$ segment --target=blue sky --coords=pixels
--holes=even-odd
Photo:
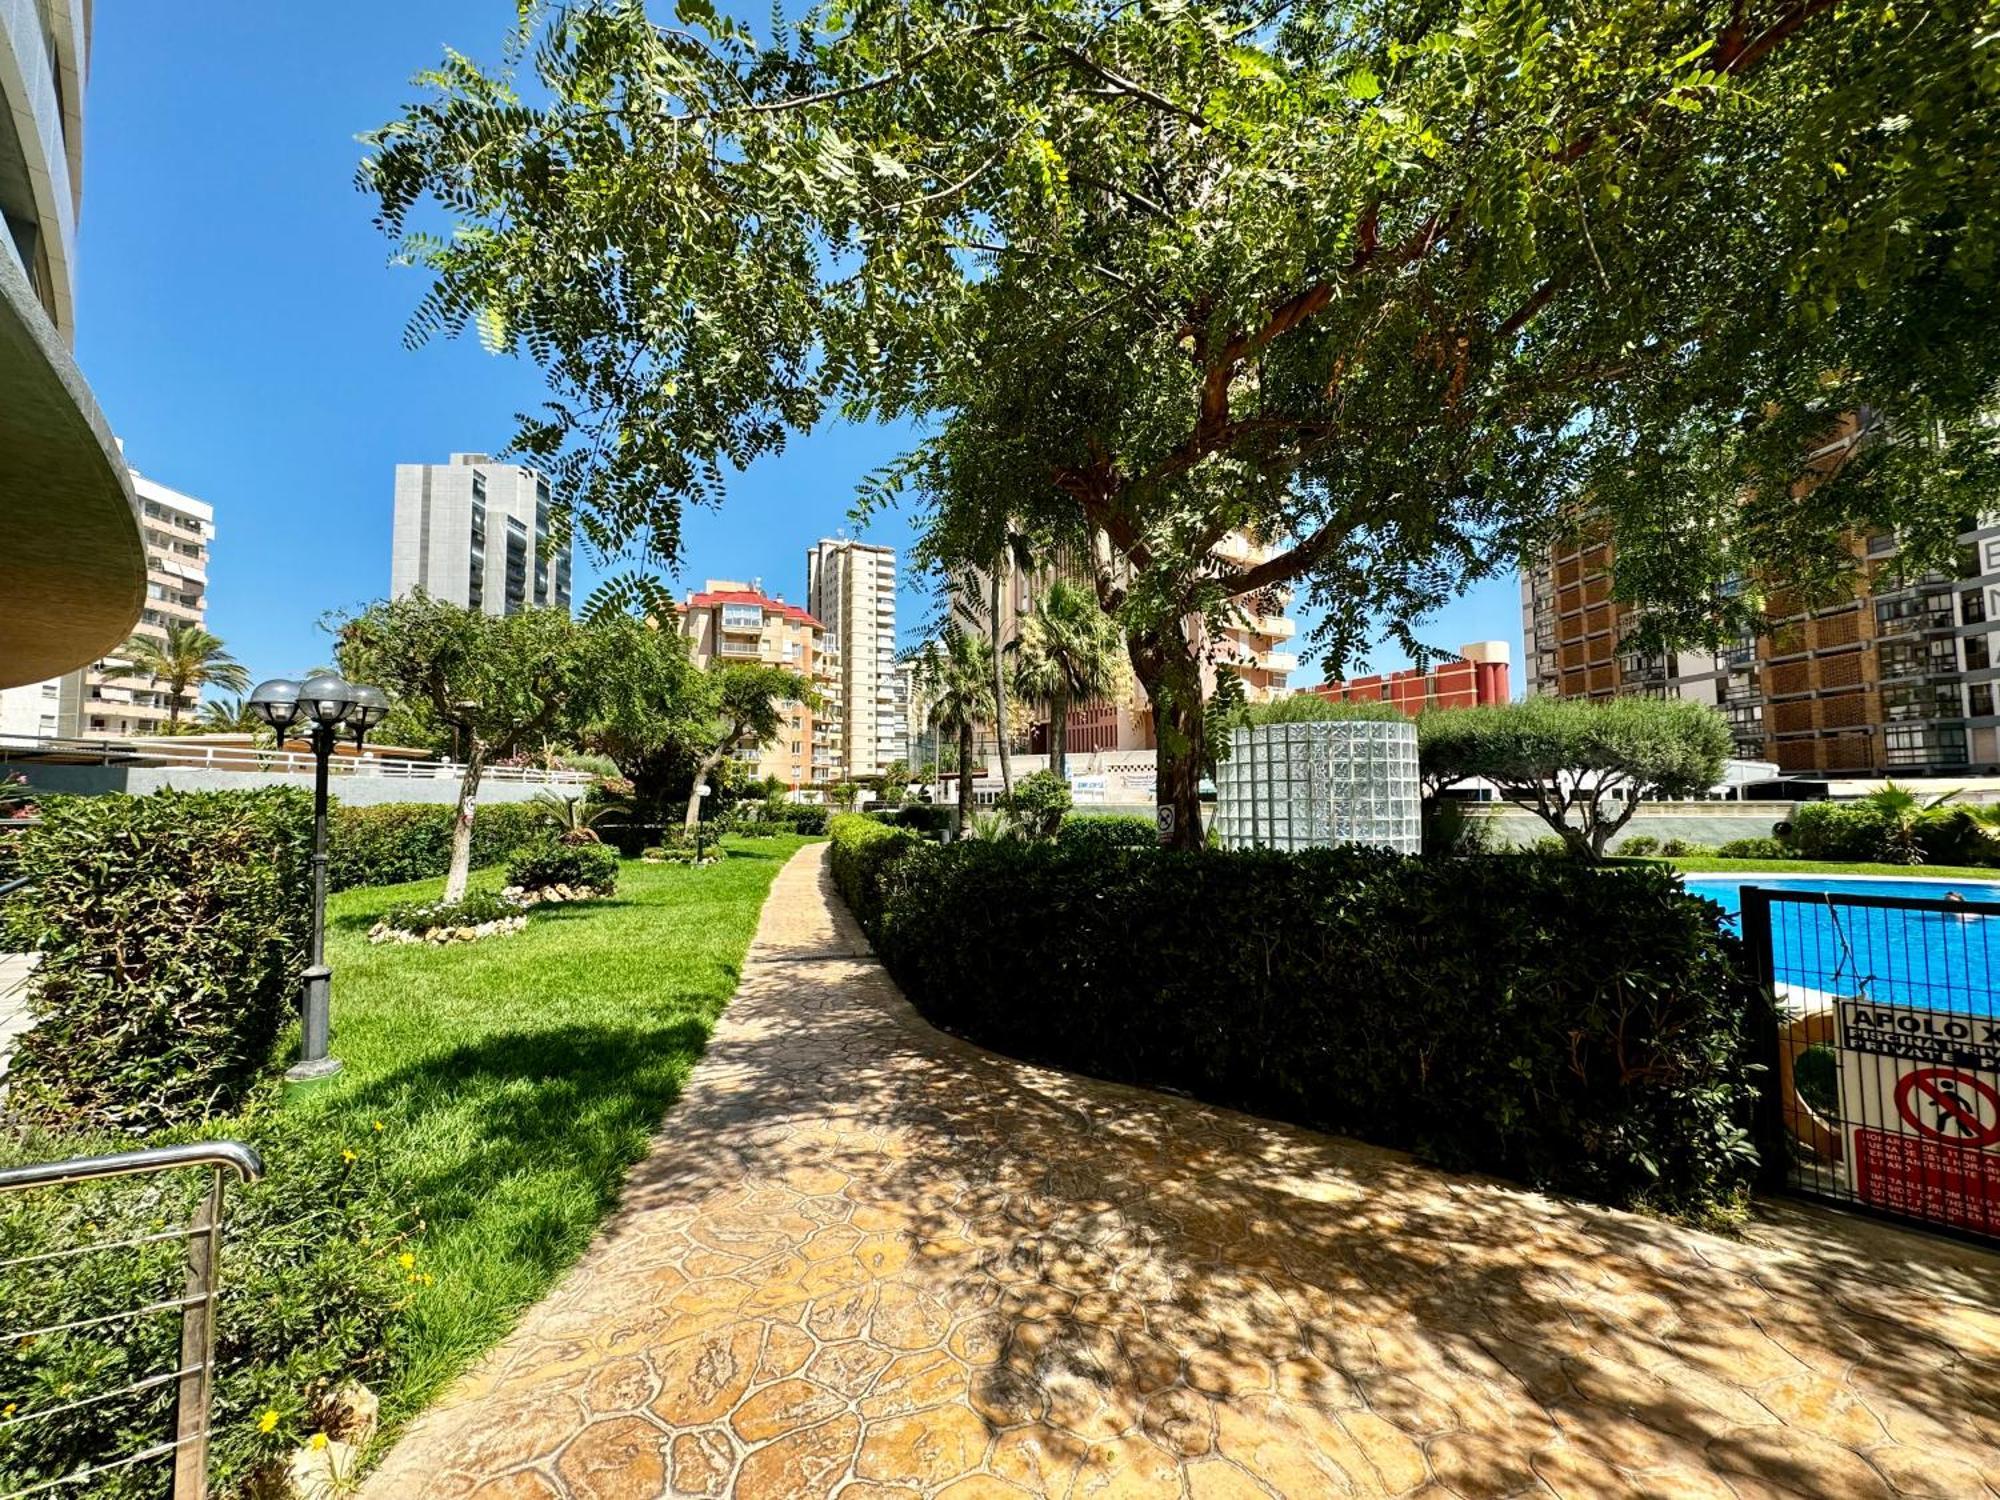
[[[390,118],[410,95],[409,76],[437,61],[447,43],[484,60],[496,58],[514,0],[348,0],[348,4],[212,0],[198,7],[122,3],[99,7],[87,103],[78,357],[133,465],[156,479],[215,505],[219,538],[211,568],[209,623],[257,678],[298,672],[329,655],[317,621],[327,610],[361,605],[387,592],[394,464],[504,447],[516,412],[540,397],[533,366],[484,354],[473,341],[404,350],[401,328],[425,286],[418,272],[394,269],[353,180],[360,132]],[[709,577],[761,577],[769,591],[802,597],[806,546],[844,524],[856,479],[904,446],[896,430],[827,427],[734,479],[724,508],[690,514],[678,592]],[[1424,635],[1441,647],[1491,637],[1519,643],[1517,592],[1505,578],[1481,588],[1438,616]],[[894,515],[874,522],[867,538],[901,548],[909,526]],[[925,601],[907,593],[898,615],[907,631],[922,622]],[[1381,671],[1405,664],[1391,647],[1372,663]],[[596,574],[579,555],[579,597]]]

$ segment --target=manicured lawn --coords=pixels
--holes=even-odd
[[[579,1255],[613,1203],[621,1180],[678,1094],[734,987],[765,896],[777,869],[806,839],[727,839],[728,860],[704,870],[626,861],[615,897],[595,903],[540,908],[521,934],[443,948],[367,943],[366,931],[384,907],[437,891],[437,881],[344,892],[329,902],[329,960],[334,969],[334,1051],[346,1065],[338,1080],[285,1106],[323,1120],[324,1131],[357,1152],[378,1153],[423,1219],[419,1283],[397,1326],[394,1388],[380,1393],[390,1421],[409,1415],[500,1337]],[[500,870],[475,873],[474,885],[498,886]]]
[[[1664,861],[1685,874],[1809,874],[1890,877],[1898,876],[1987,882],[2000,881],[2000,869],[1938,865],[1913,866],[1858,862],[1730,859],[1711,856],[1677,857]]]

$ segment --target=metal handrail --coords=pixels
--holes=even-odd
[[[120,1387],[50,1407],[9,1416],[0,1428],[13,1428],[131,1394],[170,1385],[177,1386],[173,1436],[132,1453],[37,1482],[5,1496],[4,1500],[54,1493],[116,1471],[160,1459],[173,1461],[172,1500],[206,1500],[207,1456],[215,1367],[216,1309],[220,1294],[220,1258],[226,1181],[232,1175],[245,1184],[263,1178],[265,1165],[256,1149],[232,1140],[149,1148],[0,1169],[0,1192],[29,1190],[190,1168],[205,1168],[211,1184],[185,1229],[104,1241],[0,1261],[0,1272],[89,1252],[124,1249],[165,1240],[187,1241],[185,1293],[119,1312],[0,1335],[12,1339],[92,1328],[134,1319],[179,1312],[181,1324],[180,1350],[173,1369],[142,1376]]]

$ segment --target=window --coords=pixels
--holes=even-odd
[[[1994,698],[1993,685],[1989,683],[1976,683],[1968,687],[1968,710],[1971,717],[1991,717],[1994,713]]]
[[[1964,638],[1964,668],[1969,671],[1986,669],[1991,665],[1990,658],[1989,635],[1975,635]]]
[[[2000,573],[2000,537],[1985,540],[1981,545],[1983,568],[1987,573]]]
[[[60,689],[59,683],[51,681],[41,685],[41,696],[45,699],[58,699]]]
[[[1987,618],[1985,593],[1979,589],[1962,591],[1960,598],[1961,616],[1962,622],[1968,624],[1983,623]]]
[[[760,605],[738,603],[722,605],[722,627],[726,630],[761,630],[763,622],[763,612]]]

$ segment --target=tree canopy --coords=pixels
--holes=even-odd
[[[1902,528],[1913,563],[1943,556],[1958,517],[1994,492],[1989,408],[2000,369],[1993,280],[2000,140],[1997,0],[1391,0],[1297,0],[1290,4],[1030,0],[830,6],[765,39],[696,0],[657,20],[637,4],[582,0],[525,23],[531,91],[456,54],[425,78],[426,96],[375,135],[361,178],[405,257],[433,275],[411,336],[475,329],[492,349],[525,351],[549,373],[551,402],[523,419],[517,446],[552,470],[588,542],[602,552],[676,557],[682,504],[719,502],[727,475],[828,413],[922,419],[923,445],[868,486],[863,504],[917,496],[930,562],[980,561],[1013,528],[1089,558],[1101,606],[1119,615],[1160,736],[1162,793],[1192,803],[1202,723],[1199,619],[1292,587],[1324,610],[1315,644],[1338,669],[1379,623],[1420,656],[1425,612],[1591,513],[1617,540],[1617,587],[1659,639],[1723,639],[1754,615],[1766,571],[1809,593],[1841,586],[1856,526]]]

